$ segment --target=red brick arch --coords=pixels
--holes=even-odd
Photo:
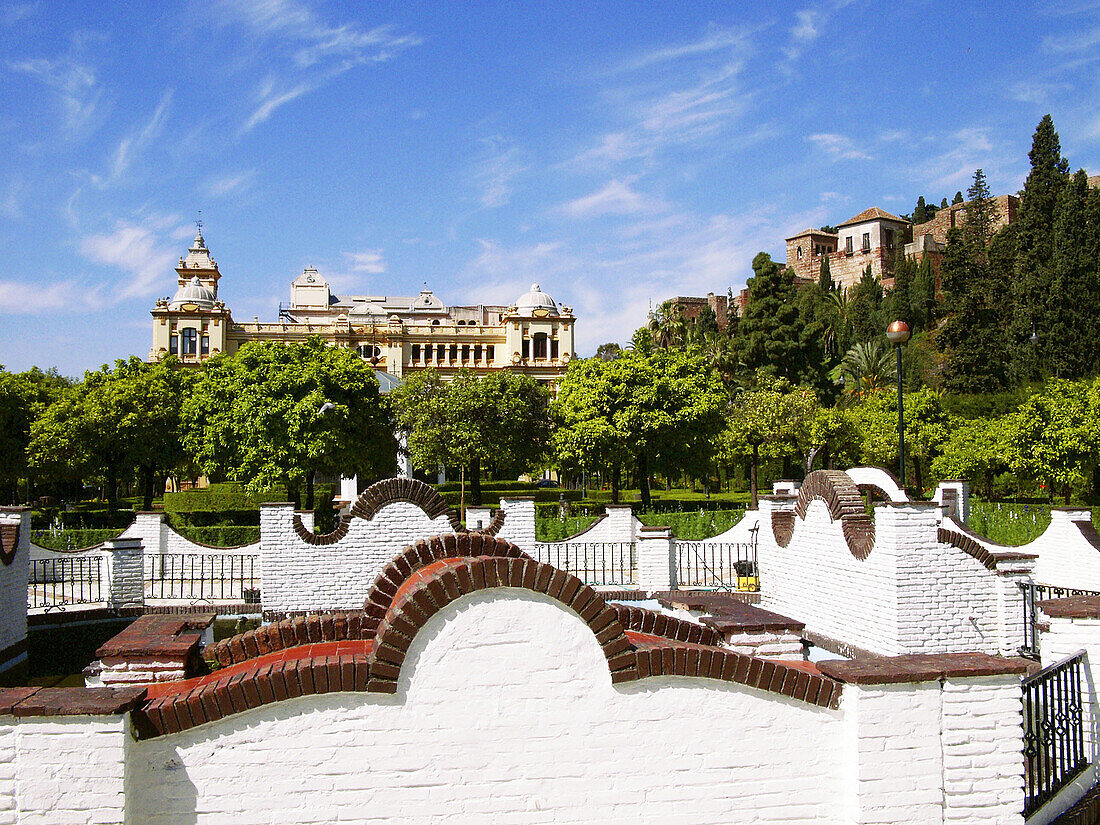
[[[777,512],[772,514],[772,528],[777,544],[787,548],[793,535],[796,515],[801,520],[805,519],[810,504],[815,500],[825,502],[832,520],[840,520],[845,540],[852,555],[859,559],[865,559],[874,547],[875,531],[872,517],[866,512],[862,496],[859,489],[848,475],[842,471],[818,470],[809,474],[800,487],[795,512]]]

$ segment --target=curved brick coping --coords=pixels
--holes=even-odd
[[[444,559],[485,556],[528,559],[532,558],[517,546],[502,539],[494,538],[484,533],[472,532],[445,534],[420,540],[408,546],[379,573],[366,597],[364,609],[375,627],[385,615],[401,587],[422,568]]]
[[[795,514],[800,519],[805,519],[810,503],[816,499],[825,503],[833,520],[840,520],[847,545],[852,555],[859,559],[865,559],[874,547],[875,531],[871,516],[866,513],[863,500],[858,487],[845,472],[830,470],[819,470],[810,473],[800,487],[794,512],[774,512],[772,516],[772,529],[777,543],[782,547],[787,547],[793,536]]]
[[[506,514],[503,508],[499,508],[495,513],[489,525],[475,532],[477,532],[485,535],[496,536],[503,527],[506,519]]]
[[[956,654],[920,654],[857,660],[828,660],[817,663],[818,669],[824,674],[840,682],[865,685],[922,682],[955,677],[976,677],[1002,675],[1024,675],[1028,670],[1029,664],[1024,659],[1012,659],[980,653],[960,653]]]
[[[1037,603],[1039,607],[1049,618],[1088,619],[1100,619],[1100,596],[1092,595],[1080,595],[1056,599],[1044,600]]]
[[[292,617],[222,640],[212,647],[213,656],[222,667],[243,663],[263,656],[311,644],[371,640],[378,621],[369,621],[362,611],[347,611]]]
[[[969,535],[941,527],[937,531],[937,541],[953,546],[974,558],[991,571],[996,571],[998,562],[1039,558],[1036,555],[1009,549],[993,552],[989,550]]]
[[[587,623],[604,652],[613,684],[657,675],[676,675],[719,679],[765,690],[824,707],[837,707],[840,686],[833,680],[781,662],[757,658],[695,643],[658,637],[655,645],[638,646],[628,635],[619,619],[620,611],[607,605],[597,592],[568,573],[527,558],[481,557],[442,560],[421,571],[422,575],[397,594],[379,627],[369,659],[370,669],[369,692],[396,693],[401,667],[415,636],[434,614],[463,595],[494,588],[520,588],[547,595],[571,610]],[[673,621],[673,632],[691,635],[694,631]],[[669,620],[666,616],[664,631],[668,632]]]
[[[108,687],[91,689],[78,687],[52,688],[30,686],[5,689],[0,690],[0,714],[20,717],[106,715],[117,715],[135,710],[143,704],[146,697],[146,689],[142,687]]]
[[[402,501],[411,503],[419,507],[433,520],[441,515],[447,515],[455,531],[462,529],[458,518],[439,493],[427,484],[412,478],[391,478],[373,484],[360,495],[351,509],[351,515],[369,520],[383,507],[394,502]]]
[[[1082,536],[1090,545],[1100,551],[1100,533],[1091,520],[1088,521],[1080,521],[1074,522]]]
[[[0,526],[0,561],[6,566],[10,565],[13,561],[19,545],[20,529],[20,524],[5,524]]]
[[[351,516],[342,516],[336,528],[327,534],[317,534],[307,529],[304,525],[299,514],[294,512],[292,524],[295,533],[304,541],[313,545],[329,545],[338,542],[347,534],[351,520]]]
[[[635,631],[672,640],[699,644],[709,646],[720,646],[723,640],[721,634],[708,627],[692,622],[668,616],[662,613],[630,605],[608,604],[615,612],[620,623],[626,631]]]

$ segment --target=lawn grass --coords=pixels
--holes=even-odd
[[[979,501],[972,499],[969,529],[995,543],[1012,546],[1019,546],[1035,540],[1046,530],[1050,523],[1050,506],[1043,504],[1023,504],[1008,502],[997,502]],[[1093,524],[1097,524],[1100,516],[1100,508],[1091,508]]]

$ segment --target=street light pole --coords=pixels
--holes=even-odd
[[[889,325],[886,332],[888,340],[895,346],[897,361],[898,413],[899,463],[899,478],[901,487],[905,488],[905,460],[904,437],[903,386],[902,353],[901,346],[907,342],[910,336],[910,327],[903,321],[897,320]]]

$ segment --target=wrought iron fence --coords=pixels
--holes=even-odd
[[[636,585],[636,559],[635,544],[631,542],[603,543],[536,543],[534,556],[538,561],[549,564],[573,574],[589,585]]]
[[[760,590],[756,558],[756,543],[725,543],[677,541],[675,545],[677,577],[677,586],[756,592]]]
[[[1023,599],[1024,623],[1024,639],[1019,651],[1021,655],[1038,660],[1040,656],[1040,639],[1037,627],[1039,614],[1037,603],[1044,600],[1086,595],[1091,596],[1100,596],[1100,592],[1024,582],[1020,582]]]
[[[104,591],[103,558],[98,553],[79,556],[32,560],[29,573],[28,592],[28,607],[63,611],[67,605],[93,604],[105,601]]]
[[[1084,746],[1083,696],[1082,691],[1085,652],[1081,651],[1047,667],[1023,681],[1025,778],[1026,782],[1024,816],[1028,817],[1089,766]]]
[[[193,603],[204,601],[227,600],[258,604],[260,600],[259,555],[225,554],[158,554],[145,556],[145,599],[174,600],[189,600]]]

